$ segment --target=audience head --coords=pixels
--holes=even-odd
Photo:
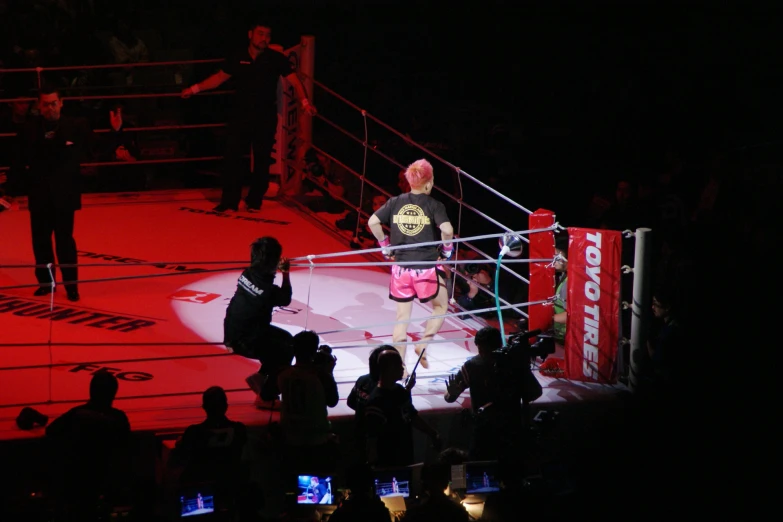
[[[428,194],[431,190],[434,183],[433,166],[425,159],[420,159],[409,165],[405,173],[405,176],[411,188],[412,189],[422,191]]]
[[[616,186],[615,193],[615,198],[618,203],[626,203],[632,198],[633,194],[632,185],[630,181],[626,180],[619,180]]]
[[[499,330],[492,326],[486,326],[479,330],[476,335],[474,341],[479,351],[479,355],[487,355],[496,350],[502,347],[502,338]]]
[[[113,375],[106,372],[98,372],[93,375],[90,384],[90,402],[99,406],[106,407],[110,407],[115,399],[118,388],[118,379]]]
[[[310,362],[314,358],[319,346],[319,339],[318,334],[310,330],[305,330],[296,334],[293,338],[293,351],[297,364]]]
[[[380,378],[380,373],[378,361],[379,357],[381,353],[387,350],[394,350],[394,347],[390,345],[384,345],[377,347],[370,353],[369,358],[369,373],[372,379],[377,382]]]
[[[282,247],[276,238],[269,236],[265,236],[254,241],[251,245],[251,267],[261,272],[275,274],[282,255]]]
[[[395,382],[401,379],[404,373],[404,367],[402,359],[399,352],[395,349],[387,349],[380,354],[378,360],[379,374],[380,380],[387,382]]]
[[[202,407],[206,413],[208,418],[224,416],[227,411],[228,407],[227,397],[224,389],[218,386],[212,386],[205,391],[202,396]]]
[[[58,121],[60,118],[62,106],[62,98],[61,94],[57,88],[53,86],[43,86],[39,92],[39,108],[41,116],[48,121]]]
[[[431,495],[440,493],[441,495],[446,490],[450,482],[450,466],[445,463],[427,463],[422,467],[421,476],[423,489]]]
[[[653,315],[659,319],[666,320],[674,315],[675,308],[674,305],[674,300],[670,290],[663,285],[655,290],[653,294],[652,305]]]
[[[439,454],[438,461],[439,463],[449,465],[459,465],[469,461],[469,453],[466,451],[455,447],[451,447],[444,450]]]

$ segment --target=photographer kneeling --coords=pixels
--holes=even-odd
[[[541,396],[542,388],[530,369],[530,352],[527,342],[528,334],[520,334],[509,340],[509,347],[504,350],[500,332],[496,327],[487,326],[477,332],[475,339],[479,354],[466,361],[458,373],[449,376],[445,400],[450,403],[455,402],[462,392],[469,388],[474,422],[473,438],[470,453],[471,460],[496,460],[500,457],[513,456],[512,450],[524,445],[524,429],[522,401],[530,402]]]
[[[283,439],[290,466],[301,472],[301,466],[317,466],[311,469],[327,470],[332,468],[329,458],[337,452],[328,450],[334,439],[331,429],[327,408],[336,406],[339,400],[337,385],[332,374],[337,360],[331,353],[331,348],[325,345],[319,346],[319,337],[314,331],[302,331],[293,337],[293,349],[296,363],[279,374],[278,383],[282,395],[280,421]]]

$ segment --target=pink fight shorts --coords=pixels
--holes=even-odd
[[[418,297],[421,302],[426,302],[431,300],[437,296],[439,289],[439,279],[438,277],[440,270],[434,266],[426,269],[412,269],[393,264],[391,274],[390,289],[389,298],[398,302],[408,302]]]

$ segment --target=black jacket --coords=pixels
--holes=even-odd
[[[249,268],[244,270],[238,281],[237,289],[228,306],[224,323],[224,342],[228,347],[234,342],[240,340],[250,345],[262,341],[265,333],[270,324],[274,307],[290,305],[292,296],[292,288],[287,273],[283,277],[283,281],[280,287],[274,284],[275,274],[263,274]]]
[[[85,119],[62,115],[57,122],[51,123],[38,116],[33,117],[26,122],[19,136],[20,165],[26,166],[14,175],[24,179],[14,179],[12,183],[14,187],[23,187],[28,195],[28,206],[31,212],[47,209],[68,210],[79,210],[81,206],[81,187],[80,164],[89,158],[91,147],[92,133]]]

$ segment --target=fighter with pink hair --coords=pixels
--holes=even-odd
[[[398,262],[414,262],[414,264],[392,265],[389,298],[397,303],[397,322],[393,331],[393,342],[400,343],[407,341],[408,320],[411,316],[413,299],[418,298],[421,303],[432,302],[432,316],[441,316],[447,313],[448,297],[445,282],[445,272],[442,266],[433,264],[437,261],[450,259],[453,253],[453,229],[443,204],[430,196],[434,183],[433,167],[426,159],[420,159],[409,165],[405,172],[405,177],[410,185],[410,191],[390,199],[369,218],[368,225],[382,248],[386,259]],[[443,317],[431,317],[426,324],[421,341],[431,340],[439,331],[444,321]],[[415,346],[416,355],[423,353],[420,364],[427,369],[429,365],[426,355],[426,343],[420,343]],[[442,245],[428,245],[398,249],[393,247],[421,244],[440,240],[445,241]],[[405,362],[406,344],[395,345]],[[387,225],[390,230],[390,236],[385,235],[383,225]]]

